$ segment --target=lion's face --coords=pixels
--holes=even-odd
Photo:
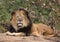
[[[10,22],[11,24],[14,28],[16,30],[20,29],[24,27],[28,26],[29,22],[29,20],[27,16],[28,16],[28,15],[27,11],[26,11],[22,9],[14,11],[13,16],[12,14],[12,18]]]

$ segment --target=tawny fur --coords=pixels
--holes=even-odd
[[[41,35],[48,36],[54,36],[54,32],[53,29],[52,29],[48,26],[44,24],[40,23],[39,24],[35,24],[33,23],[31,31],[32,33],[31,34],[39,36]]]
[[[50,27],[44,24],[40,23],[39,24],[35,24],[31,22],[31,21],[28,15],[28,18],[27,18],[27,15],[28,14],[27,11],[23,9],[18,9],[18,10],[14,11],[14,13],[12,13],[13,14],[11,18],[11,21],[10,22],[13,28],[15,29],[15,31],[17,31],[17,32],[15,32],[13,31],[12,33],[9,31],[9,32],[6,32],[7,35],[15,35],[15,36],[18,36],[18,35],[21,36],[21,35],[27,35],[28,34],[28,35],[40,36],[40,35],[43,35],[43,36],[54,36],[54,32],[53,29],[50,28]],[[18,16],[20,15],[21,18],[23,18],[23,21],[22,22],[23,22],[22,28],[19,28],[17,27],[17,22],[18,20],[16,19],[17,14]],[[21,30],[22,32],[18,32],[18,30]],[[28,30],[25,30],[25,28]],[[23,31],[21,29],[23,29]],[[24,27],[26,27],[24,28]],[[11,29],[12,30],[12,29]],[[24,30],[25,30],[25,31]]]

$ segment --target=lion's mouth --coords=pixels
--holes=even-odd
[[[18,28],[22,28],[23,23],[22,25],[22,23],[18,23],[17,26]]]
[[[21,21],[18,21],[17,26],[19,28],[21,28],[23,24]]]

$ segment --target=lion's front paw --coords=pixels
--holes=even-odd
[[[25,34],[20,32],[21,33],[13,33],[14,36],[25,36]]]
[[[7,35],[13,36],[14,34],[10,32],[6,32],[6,36]]]
[[[16,33],[6,32],[6,35],[13,36],[25,36],[25,34],[23,33]]]

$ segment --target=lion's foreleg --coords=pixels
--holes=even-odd
[[[8,31],[7,30],[6,35],[8,35],[12,36],[14,34],[12,33]]]
[[[14,36],[25,36],[26,34],[22,32],[18,32],[20,33],[13,33]]]
[[[23,36],[26,35],[22,32],[16,33],[14,32],[12,33],[8,31],[7,33],[6,31],[6,35],[15,36]]]

